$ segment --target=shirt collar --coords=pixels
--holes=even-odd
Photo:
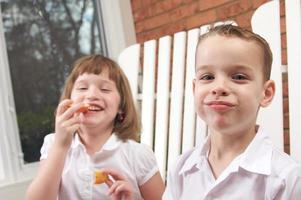
[[[119,146],[122,142],[116,135],[117,134],[113,133],[106,142],[103,146],[101,150],[99,151],[112,151],[118,148]],[[85,148],[80,139],[79,135],[76,133],[73,139],[73,141],[71,147],[72,148],[76,148],[81,147]]]
[[[244,152],[239,156],[238,166],[246,170],[251,172],[260,174],[269,175],[271,172],[272,147],[271,141],[266,133],[260,128],[259,128],[255,136]],[[210,146],[210,139],[208,136],[200,146],[193,149],[191,155],[187,159],[180,170],[178,174],[182,174],[190,170],[195,166],[201,169],[201,165],[207,158],[207,154],[209,150]]]
[[[200,166],[207,158],[207,154],[209,150],[210,144],[210,139],[207,135],[207,138],[198,146],[193,149],[192,148],[192,153],[187,156],[189,156],[183,165],[179,172],[179,174],[182,174],[190,170],[195,166]],[[200,169],[201,169],[201,167],[197,167]]]
[[[266,133],[260,128],[259,128],[255,136],[242,155],[240,165],[240,167],[248,171],[260,174],[269,175],[271,174],[271,168],[272,152],[273,146],[271,141]]]

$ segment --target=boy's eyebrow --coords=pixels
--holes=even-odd
[[[253,71],[253,68],[249,66],[243,65],[232,65],[234,66],[226,67],[230,70],[234,68],[238,70],[244,70]],[[200,66],[196,66],[196,72],[200,71],[201,70],[213,69],[211,68],[214,66],[210,65],[202,65]]]
[[[196,66],[196,70],[195,71],[197,72],[201,70],[205,70],[213,67],[209,65],[202,65],[200,66]]]

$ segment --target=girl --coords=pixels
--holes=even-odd
[[[27,195],[27,200],[63,199],[67,200],[86,199],[145,199],[153,200],[160,199],[164,190],[164,184],[160,174],[152,151],[147,147],[135,141],[140,130],[140,125],[127,78],[117,64],[113,61],[100,55],[93,55],[79,59],[67,80],[56,112],[55,133],[46,136],[41,151],[41,157],[40,168],[37,176],[28,188]],[[97,169],[101,169],[106,173],[110,175],[113,180],[109,180],[104,184],[94,184],[94,174]]]

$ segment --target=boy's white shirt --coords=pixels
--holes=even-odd
[[[256,135],[243,153],[235,158],[216,180],[215,179],[207,159],[210,143],[209,137],[199,146],[183,154],[169,172],[168,174],[167,187],[163,197],[164,200],[210,200],[208,199],[239,200],[243,199],[250,200],[257,200],[261,199],[268,200],[276,199],[287,200],[296,200],[301,198],[301,166],[286,154],[275,148],[267,135],[260,127]]]
[[[107,168],[115,169],[123,174],[131,184],[134,190],[134,200],[143,199],[140,194],[139,187],[149,180],[155,173],[159,171],[157,165],[155,157],[151,149],[145,145],[129,140],[125,142],[120,141],[114,133],[112,135],[100,151],[95,153],[92,157],[88,155],[84,146],[81,142],[78,135],[76,134],[73,140],[65,162],[58,198],[64,200],[78,199],[85,200],[96,200],[100,199],[107,200],[112,199],[105,195],[107,194],[108,188],[106,184],[94,184],[94,172],[96,169]],[[44,143],[41,149],[41,160],[46,159],[50,148],[54,141],[54,134],[50,134],[44,137]]]

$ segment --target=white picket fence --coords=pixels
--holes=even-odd
[[[192,80],[194,76],[195,56],[195,52],[198,36],[206,31],[208,26],[204,25],[202,27],[185,32],[180,32],[176,33],[172,36],[165,36],[156,40],[147,41],[143,44],[136,44],[129,47],[120,54],[118,62],[124,70],[130,81],[131,87],[134,97],[137,101],[137,105],[141,105],[141,117],[143,128],[141,138],[141,142],[147,144],[153,148],[156,156],[161,173],[165,177],[167,169],[171,165],[178,155],[196,145],[205,138],[207,132],[207,128],[204,122],[195,115],[192,91]],[[275,0],[263,5],[257,9],[252,18],[252,27],[253,31],[263,36],[269,43],[272,49],[274,58],[271,76],[276,83],[276,88],[277,92],[272,104],[267,108],[261,110],[258,119],[258,123],[268,131],[274,143],[281,149],[283,149],[283,123],[282,90],[281,51],[280,26],[279,1]],[[289,91],[290,125],[290,151],[292,156],[301,163],[301,138],[299,122],[301,122],[301,93],[297,89],[301,84],[301,78],[296,76],[301,76],[300,58],[301,48],[301,9],[299,0],[286,0],[287,28],[286,26],[287,34]]]

